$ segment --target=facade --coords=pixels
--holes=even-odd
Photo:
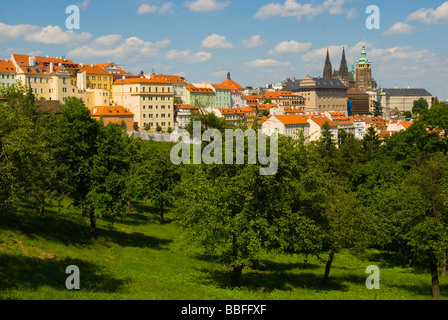
[[[206,87],[199,88],[191,84],[187,84],[187,104],[192,105],[197,108],[215,108],[215,94],[214,90]]]
[[[174,95],[172,83],[165,80],[152,80],[145,78],[126,79],[116,80],[113,85],[113,94],[112,98],[115,103],[124,107],[131,111],[134,115],[134,121],[140,129],[148,129],[154,133],[159,125],[165,133],[170,128],[174,129]]]
[[[300,139],[302,132],[304,137],[307,138],[309,137],[309,133],[310,125],[304,117],[297,115],[276,115],[272,116],[263,122],[262,127],[263,133],[269,136],[276,132],[283,135],[288,136],[296,140]]]
[[[191,117],[197,112],[197,108],[191,105],[186,105],[182,104],[184,105],[175,105],[175,125],[174,129],[183,128],[185,128],[190,122]]]
[[[14,65],[12,61],[8,60],[1,60],[0,63],[0,87],[9,87],[16,83],[17,81],[16,74],[16,70]]]
[[[218,84],[212,84],[211,86],[215,91],[215,107],[218,108],[230,108],[232,104],[231,101],[231,90],[226,88],[225,86]]]
[[[110,106],[111,102],[111,91],[104,89],[87,89],[86,92],[86,99],[85,104],[87,108],[91,109],[96,106]]]
[[[366,115],[370,114],[370,98],[369,94],[362,90],[353,88],[350,88],[347,92],[347,96],[348,100],[352,101],[352,114],[355,115]]]
[[[115,123],[120,125],[125,124],[128,131],[132,131],[134,123],[134,114],[125,108],[120,106],[102,106],[100,107],[95,107],[91,109],[91,117],[99,121],[102,120],[105,126],[109,123]]]
[[[347,87],[338,79],[333,79],[313,78],[308,75],[302,80],[288,81],[283,88],[283,90],[289,91],[303,97],[304,101],[303,109],[307,113],[324,112],[331,111],[342,112],[347,115]]]
[[[309,124],[309,142],[317,141],[321,138],[325,123],[328,123],[330,127],[330,131],[332,135],[333,142],[337,144],[338,142],[338,124],[334,122],[324,115],[320,114],[321,115],[315,115],[306,117]]]
[[[187,84],[186,80],[182,77],[178,76],[159,74],[153,74],[145,76],[149,79],[154,80],[165,80],[173,84],[175,104],[186,104],[187,98]]]
[[[25,85],[30,85],[37,99],[66,101],[68,97],[76,97],[86,101],[86,92],[77,88],[73,83],[73,75],[78,69],[77,65],[68,60],[55,59],[13,54],[11,59],[17,71],[17,81]],[[56,61],[64,61],[64,63],[61,62],[56,65]]]
[[[87,89],[96,90],[96,89],[103,90],[108,90],[111,97],[112,91],[113,77],[110,73],[103,69],[95,65],[91,64],[79,64],[79,70],[77,76],[77,87],[82,90],[89,90]]]
[[[386,89],[379,89],[377,98],[381,105],[383,109],[383,114],[387,116],[387,115],[396,110],[400,112],[404,112],[407,111],[412,112],[414,101],[423,98],[428,102],[428,105],[431,109],[432,103],[432,95],[426,89],[420,88],[411,88],[397,89],[399,88],[390,89],[384,88]]]

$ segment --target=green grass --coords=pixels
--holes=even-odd
[[[167,224],[160,226],[155,207],[135,203],[133,212],[113,224],[104,220],[98,219],[98,238],[92,239],[89,235],[89,219],[83,216],[66,201],[60,209],[56,203],[48,206],[44,217],[38,216],[36,207],[25,205],[13,215],[0,214],[0,299],[103,300],[125,299],[130,300],[285,300],[373,300],[376,292],[379,300],[407,300],[432,299],[429,272],[421,273],[391,265],[385,256],[378,253],[370,255],[370,261],[361,261],[347,253],[337,253],[332,267],[328,287],[323,287],[321,283],[325,265],[314,258],[310,258],[306,270],[303,266],[303,257],[281,254],[267,253],[249,269],[244,269],[241,288],[229,288],[230,269],[200,255],[198,249],[188,247],[171,216],[167,214]],[[371,264],[378,265],[381,271],[381,290],[372,291],[365,289],[366,267]],[[69,264],[79,266],[81,275],[81,291],[70,291],[65,288],[65,281],[68,276],[64,271]],[[442,297],[446,296],[448,285],[447,278],[441,278]]]

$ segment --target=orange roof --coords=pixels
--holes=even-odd
[[[86,71],[86,74],[100,75],[104,75],[111,76],[111,74],[102,68],[96,65],[82,64],[80,64],[79,67],[80,67],[79,71],[81,72]]]
[[[68,70],[79,70],[79,65],[70,60],[57,58],[44,57],[25,55],[13,54],[13,57],[16,62],[23,71],[28,74],[41,74],[50,72],[50,64],[53,63],[53,73],[56,73],[62,67],[58,66],[61,65]],[[30,57],[35,57],[35,66],[31,67],[29,63]]]
[[[108,63],[103,63],[97,64],[95,65],[103,69],[106,68],[112,64],[112,62],[106,62]]]
[[[11,61],[0,60],[0,73],[15,73],[16,71],[13,62]]]
[[[241,85],[230,79],[226,79],[220,84],[223,86],[227,89],[235,90],[239,91],[240,90],[244,90],[244,89]]]
[[[211,89],[207,88],[199,88],[191,84],[187,84],[187,90],[193,93],[213,93],[215,92]]]
[[[277,116],[272,116],[276,118],[284,124],[286,125],[303,124],[307,124],[308,122],[302,116],[296,115],[275,115]]]
[[[190,109],[194,110],[192,109],[196,110],[197,108],[192,105],[188,104],[181,104],[183,105],[179,105],[179,109]]]
[[[91,109],[91,115],[94,116],[122,116],[126,115],[127,116],[133,116],[134,114],[127,109],[121,106],[103,106],[99,107],[95,107]]]
[[[403,122],[403,121],[399,123],[406,129],[407,129],[414,123],[410,122]]]
[[[118,79],[113,83],[116,84],[125,84],[144,83],[152,83],[165,84],[169,84],[171,83],[167,81],[162,79],[156,80],[149,79],[145,78],[130,78],[128,79]]]
[[[151,80],[165,80],[172,83],[181,83],[186,84],[186,80],[179,76],[170,75],[158,74],[160,75],[152,74],[151,75]]]
[[[338,125],[334,122],[330,120],[330,119],[326,117],[321,115],[322,116],[316,116],[310,117],[310,121],[311,120],[317,124],[318,126],[323,127],[327,121],[330,126],[331,127],[338,127]]]
[[[212,85],[215,89],[222,90],[231,90],[231,89],[225,86],[226,85],[218,84],[212,84]]]

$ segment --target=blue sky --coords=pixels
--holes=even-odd
[[[189,83],[200,82],[220,83],[225,79],[227,71],[231,72],[233,79],[242,85],[256,87],[294,77],[299,78],[307,75],[322,76],[326,50],[330,48],[332,66],[338,69],[343,45],[346,49],[348,61],[359,58],[363,37],[366,43],[368,58],[372,60],[374,77],[381,87],[422,87],[442,99],[448,99],[448,1],[412,1],[393,0],[385,1],[341,0],[143,0],[120,1],[116,0],[52,0],[30,1],[10,1],[0,12],[0,59],[10,58],[11,53],[63,56],[79,63],[97,63],[111,61],[125,65],[126,70],[136,72],[178,74],[185,76]],[[65,8],[70,5],[78,5],[81,10],[79,30],[67,30]],[[380,10],[380,30],[366,29],[366,7],[376,5]]]

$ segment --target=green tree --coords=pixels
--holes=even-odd
[[[92,166],[89,173],[91,182],[86,198],[86,202],[89,207],[91,223],[91,233],[95,235],[96,227],[96,217],[103,217],[111,219],[117,216],[124,214],[124,210],[128,200],[126,190],[126,180],[129,174],[130,160],[127,145],[128,140],[125,132],[116,124],[111,123],[106,126],[101,126],[96,142],[96,151],[92,158]]]
[[[414,101],[412,111],[413,114],[420,115],[425,113],[429,108],[428,102],[424,98],[420,98],[420,99]]]
[[[157,205],[159,209],[160,224],[165,223],[164,213],[167,206],[171,206],[174,201],[174,188],[180,179],[179,169],[170,161],[170,152],[163,149],[152,151],[141,168],[140,173],[143,176],[142,189],[147,198],[153,200]]]
[[[87,197],[92,187],[92,179],[91,172],[93,165],[94,156],[97,152],[98,140],[101,124],[97,121],[91,118],[90,111],[85,106],[82,100],[69,97],[62,107],[61,121],[60,126],[60,140],[55,155],[55,159],[67,168],[66,175],[68,186],[67,194],[73,201],[76,206],[81,208],[84,216],[86,212]],[[91,216],[92,231],[95,230],[94,212],[90,209]]]

